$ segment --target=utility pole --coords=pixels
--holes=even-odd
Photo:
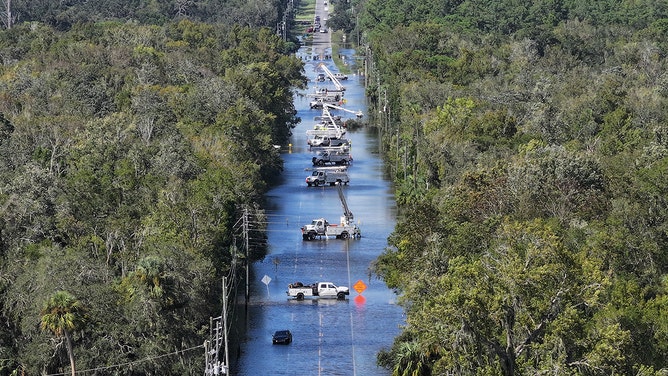
[[[250,265],[249,254],[249,228],[248,213],[248,209],[244,208],[242,225],[243,223],[243,235],[245,243],[246,259],[246,270],[245,299],[246,309],[247,311],[249,300],[249,269]]]
[[[228,313],[227,302],[227,278],[223,276],[223,310],[222,314],[223,322],[223,333],[225,349],[224,375],[227,375],[229,371],[229,351],[228,332],[227,311]]]
[[[210,330],[209,339],[204,343],[205,355],[205,376],[228,375],[229,367],[229,356],[227,330],[227,279],[223,276],[223,308],[222,315],[215,318],[210,318]],[[220,353],[223,346],[225,355],[224,363],[220,361]]]

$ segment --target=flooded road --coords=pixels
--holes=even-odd
[[[392,372],[376,366],[376,355],[380,349],[389,349],[403,322],[402,309],[395,303],[396,297],[383,282],[369,276],[370,265],[386,246],[386,240],[395,225],[396,208],[390,183],[384,177],[375,132],[365,129],[348,131],[354,163],[348,168],[351,183],[343,188],[348,205],[361,229],[363,238],[348,241],[335,239],[308,241],[302,240],[300,228],[315,218],[325,217],[331,223],[338,223],[343,211],[336,187],[307,187],[305,179],[310,173],[312,155],[307,144],[306,130],[314,127],[314,117],[321,115],[321,110],[309,109],[309,97],[297,96],[295,100],[302,122],[294,131],[291,150],[284,152],[284,177],[282,183],[268,193],[269,206],[267,210],[269,253],[263,262],[254,263],[251,271],[250,298],[247,313],[246,333],[242,334],[236,359],[232,359],[231,375],[388,375]],[[323,299],[298,301],[287,298],[287,285],[297,281],[309,284],[319,281],[327,281],[350,287],[351,293],[345,301]],[[349,80],[342,82],[346,88],[346,109],[366,111],[363,85],[360,77],[350,76]],[[300,53],[306,61],[306,75],[312,79],[316,76],[316,64],[323,62],[333,71],[337,71],[331,60],[312,60],[312,55],[323,53],[315,49],[304,48]],[[272,332],[288,328],[294,335],[291,345],[272,345]],[[352,287],[359,280],[367,287],[360,295]],[[352,50],[344,50],[340,52],[352,60]],[[344,119],[354,115],[339,113]],[[302,94],[313,91],[312,82],[309,89]],[[319,85],[333,85],[327,81]]]

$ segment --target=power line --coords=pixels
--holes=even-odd
[[[95,368],[83,370],[77,370],[76,373],[79,374],[89,372],[99,371],[104,370],[132,365],[144,362],[158,359],[170,356],[182,354],[186,352],[198,349],[204,347],[204,345],[198,345],[190,348],[156,356],[140,360],[123,363],[118,364],[114,365]],[[58,373],[54,374],[49,374],[44,376],[62,376],[67,375],[64,373]]]

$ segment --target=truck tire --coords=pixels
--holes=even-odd
[[[343,239],[348,239],[349,235],[347,231],[346,233],[345,231],[341,233],[340,238]]]
[[[304,294],[302,293],[298,293],[296,297],[297,300],[303,300],[304,298]]]
[[[309,182],[308,184],[307,182],[308,187],[311,187],[312,185],[313,184]]]
[[[341,161],[342,166],[343,165],[347,165],[348,163],[348,161],[344,159]]]
[[[337,299],[340,300],[344,300],[345,298],[345,294],[344,292],[341,292],[337,293]]]
[[[319,185],[319,180],[317,180],[313,182],[313,185],[316,187],[320,186]]]
[[[315,240],[316,236],[316,233],[312,231],[310,233],[309,231],[308,237],[309,235],[309,240]]]

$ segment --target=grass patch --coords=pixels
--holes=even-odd
[[[315,14],[316,0],[299,0],[295,13],[295,21],[291,30],[290,31],[291,35],[302,35],[307,34],[306,29],[310,26],[312,26],[314,14]],[[305,21],[309,23],[308,25],[304,25]],[[310,38],[305,38],[304,40],[312,39]]]
[[[316,4],[315,0],[307,0],[305,1],[300,1],[296,14],[295,19],[297,21],[312,21],[313,17],[315,13],[315,8]]]
[[[331,34],[332,58],[340,73],[350,74],[357,69],[353,60],[346,60],[340,59],[339,55],[339,51],[342,45],[346,45],[343,39],[345,35],[342,30],[338,30]]]

